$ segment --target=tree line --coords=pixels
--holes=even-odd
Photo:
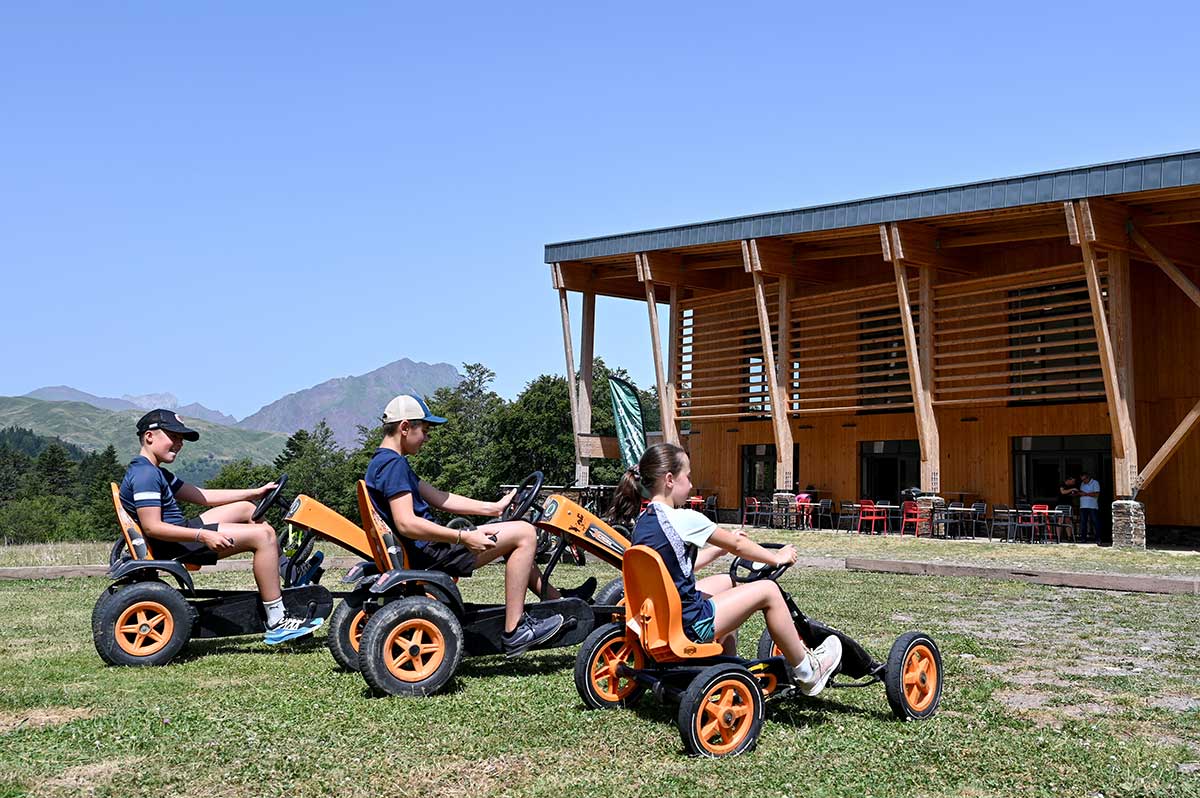
[[[543,471],[547,485],[571,485],[574,479],[574,447],[567,383],[562,377],[544,374],[529,382],[515,400],[507,401],[492,390],[495,374],[483,364],[464,364],[465,377],[457,386],[440,389],[426,398],[431,410],[450,422],[434,431],[420,453],[410,459],[415,470],[424,480],[455,493],[483,499],[498,497],[501,485],[517,483],[533,470]],[[114,538],[118,532],[108,483],[120,482],[127,464],[118,462],[113,446],[95,454],[21,430],[0,432],[0,543],[21,543]],[[357,444],[349,449],[338,445],[324,420],[310,430],[300,429],[289,438],[281,454],[271,463],[256,463],[246,459],[226,463],[205,486],[216,488],[239,488],[262,484],[285,472],[289,475],[287,497],[303,492],[352,520],[359,520],[355,487],[382,439],[381,427],[359,426]],[[593,365],[593,431],[600,435],[615,435],[608,380],[610,375],[629,380],[624,369],[611,369],[598,357]],[[592,483],[616,484],[622,470],[618,461],[592,461]],[[656,391],[640,391],[647,430],[659,428],[659,411]],[[183,507],[189,518],[205,508]],[[268,518],[278,524],[282,510],[277,508]],[[186,445],[179,459],[187,460]]]

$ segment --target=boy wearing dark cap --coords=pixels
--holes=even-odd
[[[174,462],[185,441],[198,441],[199,433],[185,425],[180,417],[170,410],[156,409],[144,415],[136,425],[141,451],[130,463],[119,489],[120,500],[125,510],[138,521],[143,533],[155,541],[153,548],[156,559],[173,559],[189,552],[210,549],[220,558],[243,552],[253,552],[253,571],[267,618],[265,641],[272,645],[312,634],[324,621],[320,618],[300,618],[286,614],[279,583],[278,547],[275,531],[267,522],[251,522],[256,501],[274,488],[275,482],[254,489],[238,490],[200,488],[184,482],[162,466]],[[185,519],[177,499],[212,508],[193,519]]]
[[[422,449],[432,427],[445,423],[447,419],[433,415],[421,397],[400,394],[388,404],[382,417],[384,438],[368,466],[364,479],[374,508],[393,531],[400,533],[413,568],[438,570],[456,577],[471,575],[474,570],[503,556],[505,560],[505,626],[501,641],[507,656],[515,656],[557,635],[564,622],[561,614],[535,620],[523,610],[526,590],[540,593],[543,577],[535,565],[536,530],[528,521],[518,520],[492,524],[469,531],[454,530],[436,523],[430,511],[430,505],[450,513],[497,517],[513,498],[513,491],[497,502],[485,502],[443,491],[418,478],[406,458]],[[587,600],[596,586],[594,577],[576,589],[560,591],[547,585],[546,597],[573,596]]]

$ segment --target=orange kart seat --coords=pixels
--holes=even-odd
[[[142,532],[139,525],[127,512],[120,501],[119,486],[115,483],[110,483],[114,506],[126,545],[131,555],[134,560],[150,560],[155,559],[150,546],[150,541]],[[199,563],[187,562],[184,566],[191,571],[198,571],[202,567]]]
[[[682,626],[682,610],[681,599],[667,568],[658,552],[644,545],[635,545],[625,552],[622,568],[627,608],[632,611],[626,622],[627,629],[638,636],[643,650],[659,663],[716,656],[723,653],[723,648],[718,642],[696,643],[686,636]]]
[[[371,503],[364,480],[358,480],[357,485],[357,497],[361,521],[376,565],[381,574],[396,569],[409,569],[407,552],[396,534],[392,532]]]

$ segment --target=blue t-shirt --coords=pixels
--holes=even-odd
[[[433,521],[427,502],[421,496],[419,490],[419,478],[412,469],[406,457],[389,448],[379,448],[370,461],[365,476],[368,495],[375,509],[393,532],[398,530],[391,511],[390,499],[408,492],[412,495],[413,511],[415,515]],[[422,550],[430,541],[405,538],[405,543]]]
[[[668,508],[657,503],[651,503],[637,521],[632,534],[632,544],[648,546],[656,550],[666,566],[680,595],[684,629],[693,628],[698,622],[712,618],[712,609],[708,595],[698,590],[692,570],[699,548],[705,545],[716,527],[716,523],[694,510]],[[670,524],[682,546],[682,551],[678,551],[662,527],[663,519]],[[687,574],[680,559],[687,559]]]
[[[174,495],[185,483],[165,468],[155,466],[145,457],[139,455],[132,460],[128,467],[119,489],[119,494],[122,505],[132,518],[137,520],[136,508],[153,507],[161,507],[161,518],[164,523],[181,526],[185,524],[185,519]]]

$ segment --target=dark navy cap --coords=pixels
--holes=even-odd
[[[190,441],[197,441],[200,437],[199,432],[186,426],[178,415],[174,411],[163,409],[155,409],[145,414],[137,423],[137,432],[139,436],[147,431],[160,429],[181,434],[184,439]]]

